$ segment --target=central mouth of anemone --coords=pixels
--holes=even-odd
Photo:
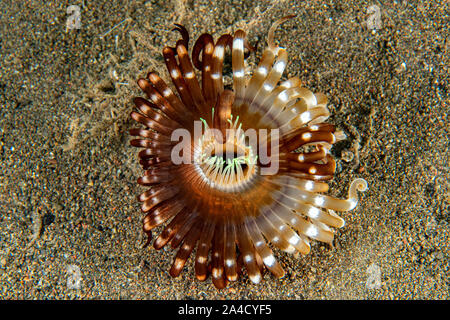
[[[257,174],[258,169],[256,152],[246,141],[244,133],[233,124],[228,134],[217,138],[214,132],[209,130],[205,123],[206,130],[196,144],[194,148],[194,164],[198,172],[206,183],[212,188],[227,192],[234,192],[241,191],[249,187]]]

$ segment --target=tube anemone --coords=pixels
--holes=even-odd
[[[329,115],[326,95],[315,93],[301,86],[301,81],[295,77],[279,82],[287,64],[287,51],[273,43],[274,28],[291,16],[277,21],[269,31],[268,45],[251,77],[247,77],[244,66],[247,51],[253,51],[243,30],[221,36],[215,41],[210,34],[202,34],[195,43],[190,58],[188,51],[189,34],[183,26],[175,25],[182,37],[174,47],[165,47],[162,54],[177,94],[154,71],[136,82],[148,97],[133,99],[137,109],[130,116],[146,128],[131,129],[130,134],[140,137],[131,141],[131,145],[144,149],[138,154],[145,174],[136,181],[149,188],[138,197],[144,215],[143,230],[148,236],[147,245],[152,241],[152,229],[164,224],[163,230],[152,243],[159,250],[168,244],[178,249],[170,271],[172,277],[178,276],[195,248],[195,274],[198,280],[204,281],[210,274],[215,286],[220,289],[225,287],[229,281],[235,281],[244,269],[253,283],[259,283],[265,268],[277,277],[283,277],[284,271],[272,252],[272,247],[291,253],[309,254],[311,239],[327,243],[333,242],[334,228],[344,227],[344,220],[335,213],[354,209],[358,203],[357,191],[365,191],[368,185],[364,179],[356,179],[351,183],[347,199],[337,199],[324,194],[328,191],[327,180],[332,179],[335,171],[335,162],[329,151],[334,143],[345,138],[344,134],[325,121]],[[233,90],[225,89],[222,75],[224,57],[228,48],[232,53]]]

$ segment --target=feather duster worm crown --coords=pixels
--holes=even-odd
[[[252,282],[259,283],[265,268],[278,278],[285,275],[271,248],[276,247],[286,252],[307,254],[310,250],[310,239],[331,244],[334,236],[333,228],[341,228],[345,222],[334,211],[350,211],[358,205],[357,191],[363,191],[368,187],[364,179],[354,179],[349,188],[348,199],[337,199],[324,194],[329,189],[326,180],[332,179],[335,171],[335,162],[329,151],[335,142],[346,137],[331,124],[323,123],[329,115],[326,95],[312,92],[302,86],[297,76],[279,83],[288,60],[286,50],[273,44],[274,29],[291,16],[279,20],[269,29],[268,44],[258,65],[251,76],[247,78],[244,66],[246,53],[254,49],[247,43],[244,30],[220,36],[215,42],[210,34],[202,34],[194,44],[191,59],[188,53],[189,34],[183,26],[175,25],[182,37],[174,47],[165,47],[162,54],[177,94],[153,71],[145,78],[137,81],[149,100],[140,97],[133,99],[138,111],[131,113],[131,117],[146,128],[132,129],[130,134],[141,137],[131,141],[132,146],[143,148],[139,155],[144,174],[137,182],[150,188],[138,197],[144,213],[143,228],[148,237],[147,246],[152,239],[152,229],[164,224],[164,228],[152,244],[158,250],[168,244],[178,249],[169,273],[174,277],[179,275],[190,255],[195,248],[195,274],[198,280],[205,280],[210,273],[216,288],[224,288],[228,282],[237,280],[241,271],[245,269]],[[278,170],[273,174],[260,174],[268,165],[258,158],[257,152],[241,134],[219,139],[213,134],[203,133],[200,138],[190,139],[192,162],[175,163],[172,152],[177,143],[172,136],[179,128],[194,134],[195,123],[201,121],[203,129],[215,129],[223,133],[229,129],[256,130],[278,130],[278,149],[271,151],[271,164],[276,163]],[[233,90],[224,89],[223,62],[227,48],[231,50],[233,81]],[[271,138],[257,137],[268,143]],[[223,153],[215,153],[219,146]]]

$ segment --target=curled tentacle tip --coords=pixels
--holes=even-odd
[[[152,239],[152,235],[151,231],[149,232],[145,232],[147,236],[146,242],[145,243],[142,248],[144,249],[144,248],[148,247],[148,246],[150,243]]]
[[[366,180],[362,178],[357,178],[352,182],[352,186],[354,184],[357,190],[361,192],[363,192],[367,190],[368,188],[368,184]]]
[[[336,131],[334,134],[336,141],[336,142],[345,140],[347,137],[347,136],[344,132],[339,130],[340,131]]]
[[[289,19],[295,18],[297,15],[295,14],[290,14],[292,15],[288,15],[280,19],[281,20],[285,21]]]

